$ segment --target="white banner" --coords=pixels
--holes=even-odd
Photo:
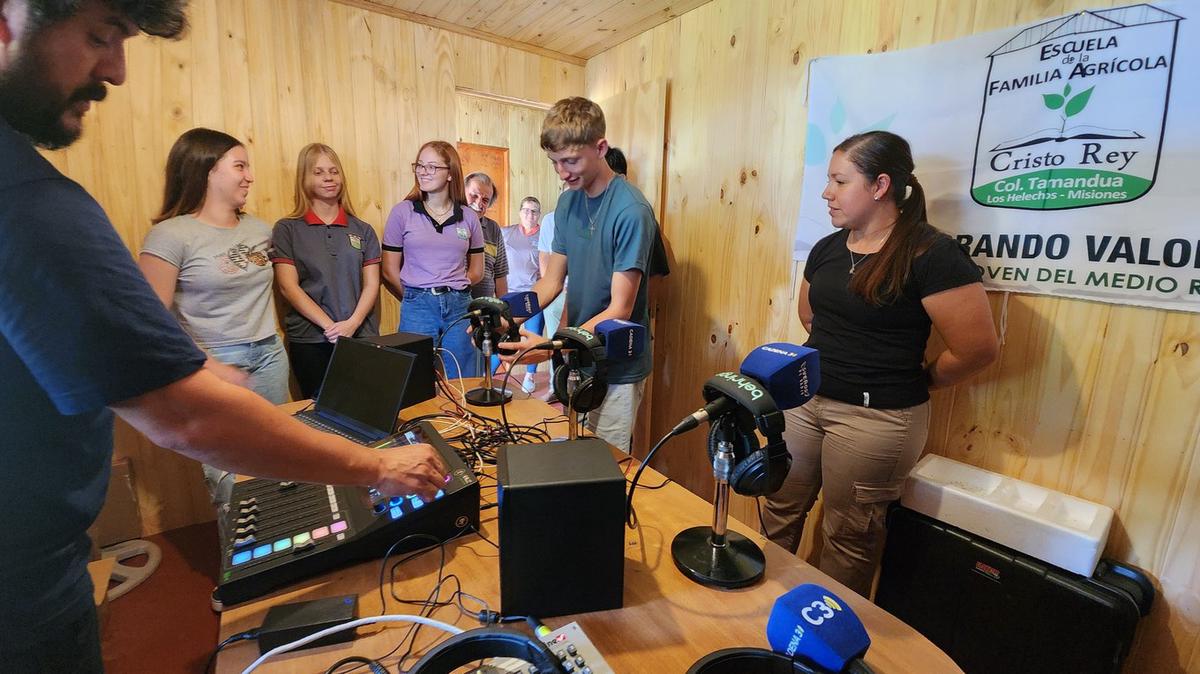
[[[811,61],[804,178],[794,257],[803,261],[815,242],[832,231],[823,198],[830,150],[846,137],[869,129],[885,129],[902,135],[912,144],[917,176],[926,191],[930,222],[960,240],[980,268],[988,289],[1045,294],[1200,312],[1200,40],[1196,2],[1166,2],[1076,13],[1026,27],[1002,30],[917,49],[871,55],[822,58]]]

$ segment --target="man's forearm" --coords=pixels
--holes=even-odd
[[[532,290],[537,296],[539,305],[543,310],[550,305],[558,296],[562,291],[562,285],[556,282],[551,278],[544,277],[535,282]]]
[[[612,319],[616,319],[629,320],[632,313],[632,309],[617,308],[610,306],[583,323],[579,327],[594,333],[597,325],[605,320]]]

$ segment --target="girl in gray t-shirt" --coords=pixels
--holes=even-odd
[[[196,341],[215,360],[242,369],[247,379],[244,384],[275,404],[288,401],[288,361],[276,329],[272,288],[273,272],[268,253],[271,229],[267,223],[243,212],[253,178],[246,149],[237,139],[218,131],[199,128],[184,133],[172,147],[167,162],[163,207],[144,242],[138,264],[154,291]],[[234,476],[206,465],[205,474],[214,503],[218,506],[218,522],[223,526]]]

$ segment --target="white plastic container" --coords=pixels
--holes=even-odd
[[[1105,546],[1113,517],[1111,508],[939,456],[930,453],[919,462],[907,479],[901,502],[906,507],[1072,572],[1091,577]]]

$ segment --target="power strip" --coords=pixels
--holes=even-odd
[[[572,674],[616,674],[576,622],[572,622],[550,633],[541,639],[563,662],[565,668]],[[492,659],[469,674],[527,674],[533,670],[530,664],[515,658]]]

